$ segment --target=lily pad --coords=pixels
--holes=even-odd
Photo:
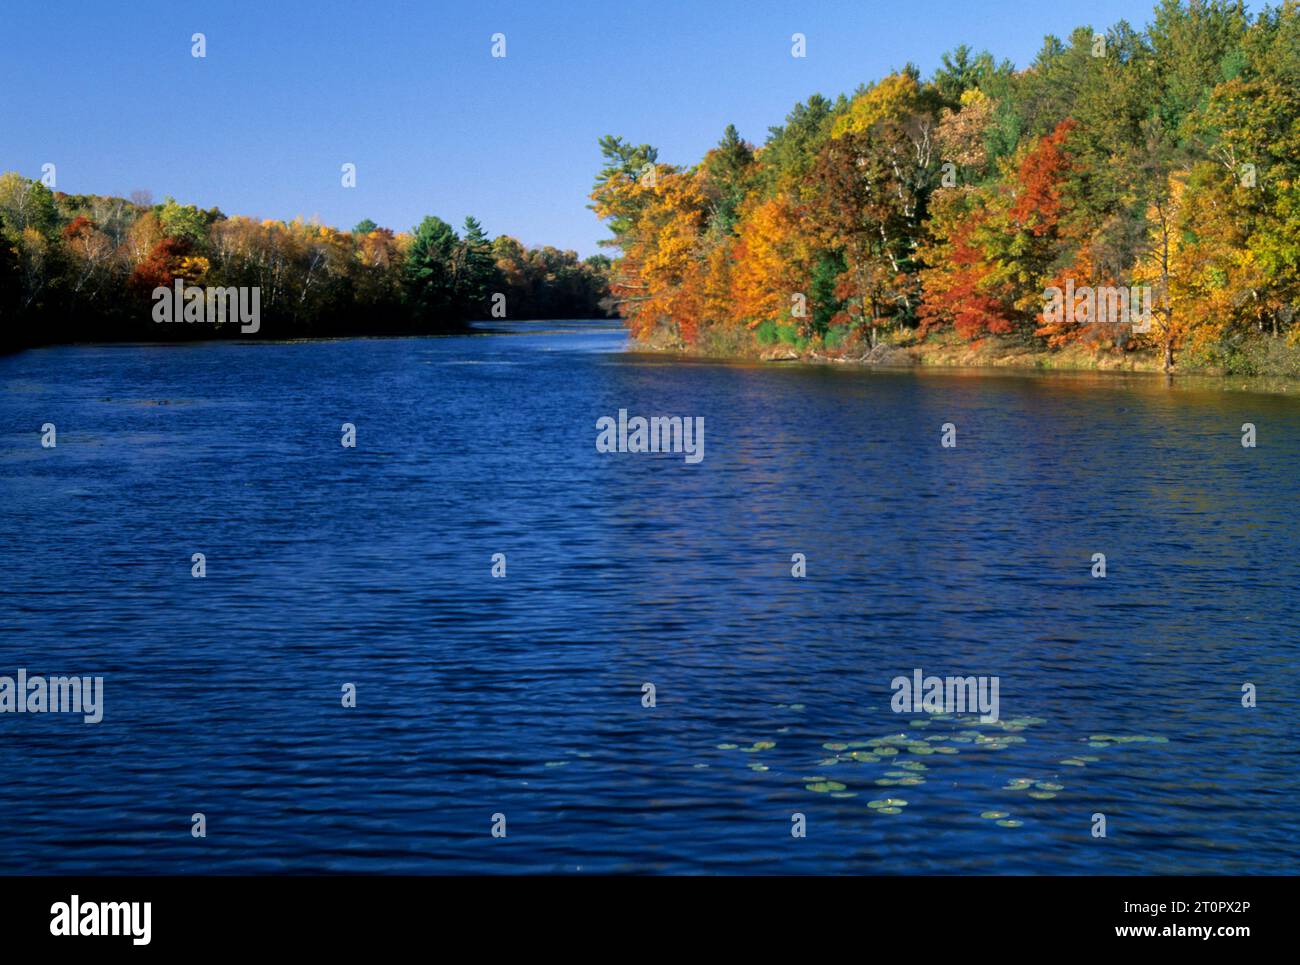
[[[806,785],[807,790],[819,793],[827,793],[835,791],[842,791],[846,789],[846,785],[833,781],[823,781]]]

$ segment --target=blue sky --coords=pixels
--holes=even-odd
[[[778,2],[718,0],[462,2],[134,2],[108,3],[5,0],[0,25],[0,168],[38,177],[45,162],[56,163],[59,190],[127,195],[135,188],[235,214],[287,219],[299,215],[347,228],[365,217],[403,231],[431,212],[457,225],[470,213],[490,232],[592,254],[606,232],[584,204],[600,159],[596,140],[606,132],[657,145],[663,161],[693,164],[731,122],[757,144],[796,102],[817,91],[833,97],[913,60],[927,76],[944,52],[964,42],[1024,66],[1049,32],[1062,37],[1079,24],[1102,28],[1124,18],[1138,28],[1150,20],[1151,0],[913,2]],[[807,58],[790,57],[790,35],[807,35]],[[357,164],[357,188],[340,186],[340,165]],[[506,34],[507,58],[491,58],[491,35]],[[191,57],[192,33],[207,37],[207,58]]]

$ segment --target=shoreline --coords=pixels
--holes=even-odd
[[[1165,372],[1157,350],[1112,353],[1073,346],[1060,350],[1049,350],[990,339],[977,343],[932,341],[910,344],[883,343],[862,356],[846,356],[815,350],[799,350],[789,345],[755,346],[751,352],[699,349],[629,338],[629,351],[670,359],[776,366],[821,367],[899,372],[1001,375],[1141,376],[1145,381],[1158,379],[1171,387],[1198,388],[1220,391],[1250,391],[1300,396],[1300,372],[1285,370],[1234,372],[1223,366],[1176,364],[1173,371]],[[1300,358],[1300,347],[1290,350]]]
[[[1283,371],[1231,372],[1222,367],[1183,365],[1164,373],[1157,351],[1112,353],[1073,346],[1058,351],[986,339],[981,343],[931,341],[909,344],[884,342],[864,355],[848,356],[824,351],[800,350],[788,345],[754,346],[750,351],[690,348],[661,341],[643,341],[612,325],[614,318],[593,319],[531,319],[510,321],[578,325],[591,322],[591,331],[620,331],[628,337],[625,352],[665,361],[854,370],[922,374],[948,374],[974,376],[1139,376],[1143,382],[1159,382],[1173,388],[1226,392],[1253,392],[1277,395],[1300,395],[1300,374]],[[509,336],[527,334],[581,334],[574,330],[519,332],[488,327],[500,320],[476,320],[459,327],[433,332],[379,331],[307,335],[239,337],[235,336],[182,339],[139,339],[79,340],[0,346],[0,358],[36,349],[63,347],[95,347],[146,348],[194,346],[219,342],[264,345],[382,339]],[[1291,350],[1300,358],[1300,347]]]

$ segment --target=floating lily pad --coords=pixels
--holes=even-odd
[[[902,809],[897,807],[884,807],[876,809],[876,813],[885,814],[898,814],[902,813]]]
[[[1059,764],[1070,766],[1085,767],[1087,762],[1076,758],[1068,758],[1060,761]]]
[[[848,745],[844,743],[832,742],[823,743],[822,747],[827,750],[836,751],[836,752],[846,750]]]
[[[724,750],[733,750],[738,748],[738,745],[731,743],[722,743],[717,745],[717,749]]]
[[[995,820],[1008,817],[1008,812],[995,810],[990,810],[981,813],[980,817],[984,819]]]
[[[857,792],[832,792],[830,796],[833,798],[852,798],[857,796]]]
[[[823,781],[806,785],[807,790],[819,793],[827,793],[835,791],[842,791],[846,789],[846,785],[833,781]]]
[[[996,820],[997,825],[1008,828],[1014,828],[1023,826],[1023,821],[1012,819]]]
[[[1054,792],[1064,790],[1064,786],[1060,784],[1049,782],[1040,782],[1035,784],[1035,787],[1040,790]]]
[[[1037,790],[1035,791],[1030,791],[1028,796],[1035,799],[1043,800],[1055,798],[1056,796],[1055,792],[1041,791]]]

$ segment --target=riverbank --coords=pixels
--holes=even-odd
[[[1076,344],[1053,350],[1016,337],[990,336],[974,341],[962,340],[950,332],[923,339],[908,337],[882,340],[873,350],[847,352],[814,345],[796,346],[784,342],[766,345],[749,338],[722,341],[706,339],[690,348],[665,340],[636,341],[637,350],[687,357],[788,364],[821,364],[892,368],[938,368],[995,369],[1068,372],[1163,373],[1163,357],[1157,349],[1126,350],[1115,348],[1097,348]],[[1300,345],[1288,345],[1285,339],[1259,336],[1242,340],[1211,353],[1178,353],[1171,376],[1235,385],[1270,383],[1269,391],[1300,393]]]

